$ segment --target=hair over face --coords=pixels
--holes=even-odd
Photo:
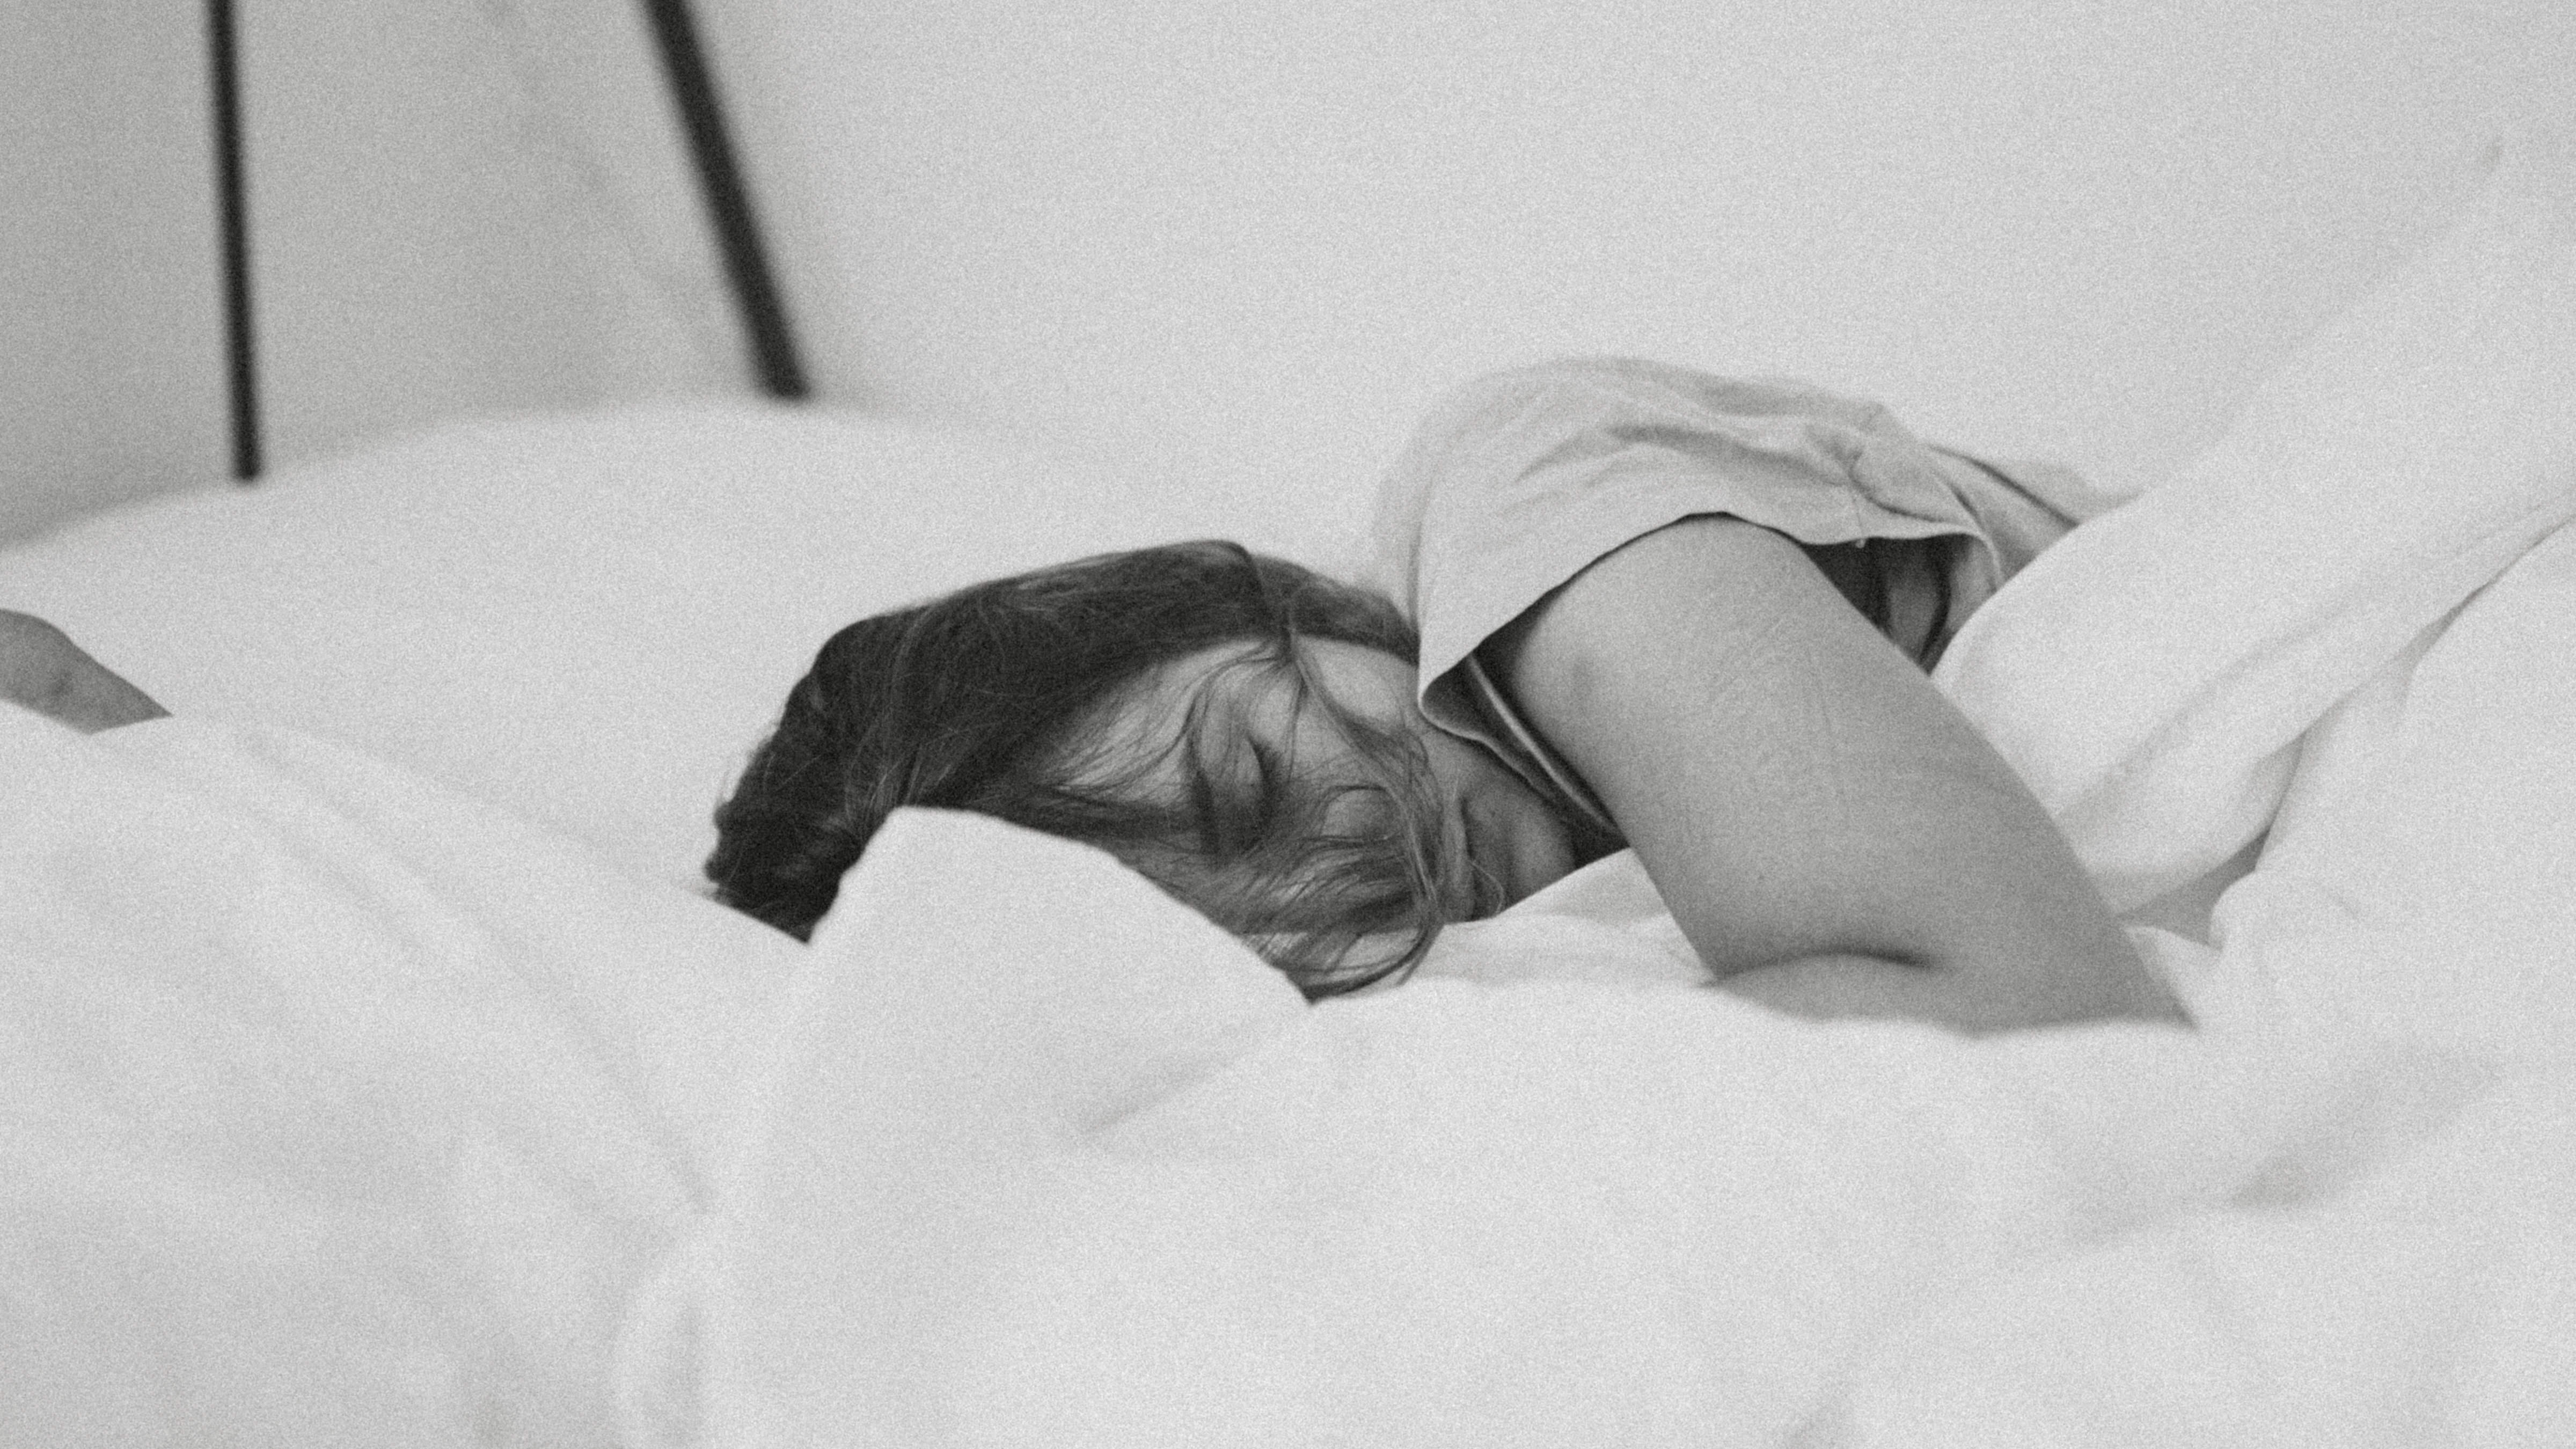
[[[1299,642],[1332,639],[1414,659],[1416,636],[1388,599],[1226,542],[1202,541],[1103,555],[979,584],[845,627],[826,642],[716,816],[720,842],[705,866],[719,899],[803,939],[831,907],[841,878],[894,810],[912,805],[967,810],[1102,847],[1257,948],[1312,998],[1347,991],[1411,968],[1445,920],[1491,907],[1490,886],[1453,871],[1420,741],[1343,709],[1310,677]],[[1290,689],[1294,709],[1319,709],[1356,765],[1330,777],[1305,769],[1242,725],[1246,699],[1264,688]],[[1188,687],[1186,708],[1163,740],[1139,742],[1109,722],[1165,666],[1231,643],[1244,647]]]

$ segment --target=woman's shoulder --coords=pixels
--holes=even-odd
[[[1534,432],[1658,420],[1708,425],[1734,420],[1750,426],[1787,421],[1803,421],[1850,429],[1903,431],[1889,410],[1877,402],[1808,382],[1772,376],[1722,374],[1673,363],[1622,355],[1597,355],[1560,358],[1495,370],[1447,388],[1432,405],[1414,435],[1417,443],[1499,431]]]
[[[1731,512],[1818,546],[1879,534],[1955,530],[1959,510],[1937,456],[1877,403],[1793,380],[1722,375],[1636,357],[1571,357],[1489,373],[1451,388],[1432,406],[1380,482],[1373,525],[1379,582],[1400,600],[1412,599],[1431,553],[1561,552],[1547,541],[1616,544],[1632,532],[1696,513]]]
[[[1732,376],[1635,357],[1587,355],[1491,371],[1448,389],[1432,404],[1381,481],[1381,512],[1419,519],[1433,496],[1496,491],[1538,493],[1715,477],[1794,490],[1815,488],[1903,495],[1940,487],[1944,453],[1921,441],[1880,402],[1812,383],[1773,376]]]
[[[1730,376],[1632,356],[1587,356],[1505,368],[1451,387],[1434,403],[1380,482],[1374,523],[1381,570],[1400,599],[1410,593],[1416,553],[1433,538],[1487,545],[1495,528],[1555,530],[1583,512],[1659,514],[1677,508],[1735,513],[1813,547],[1885,538],[1974,534],[2011,557],[2005,574],[2076,523],[2116,502],[2061,465],[1995,458],[1925,442],[1883,403],[1813,383],[1768,376]]]

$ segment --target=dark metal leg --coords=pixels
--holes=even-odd
[[[717,93],[686,0],[643,0],[699,177],[703,196],[742,323],[753,368],[762,391],[779,398],[804,398],[810,391],[756,225],[749,196],[729,142]]]
[[[244,483],[256,479],[262,468],[246,189],[239,96],[239,68],[232,0],[208,0],[207,22],[212,100],[212,126],[225,324],[233,474]]]

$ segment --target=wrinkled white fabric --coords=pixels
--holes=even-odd
[[[2353,1446],[2357,1449],[2556,1444],[2576,1432],[2576,1156],[2576,713],[2576,530],[2563,531],[2479,596],[2359,718],[2338,722],[2331,781],[2301,780],[2262,867],[2228,893],[2217,916],[2223,966],[2244,1001],[2261,1001],[2314,1050],[2380,1038],[2431,1042],[2496,1082],[2462,1115],[2392,1149],[2368,1135],[2324,1144],[2351,1177],[2339,1190],[2260,1208],[2196,1212],[2108,1245],[2002,1274],[1890,1339],[1811,1432],[1808,1444],[1917,1449],[1933,1446]]]
[[[2059,822],[2117,910],[2126,910],[2194,881],[2262,833],[2284,794],[2303,734],[2533,544],[2576,514],[2576,239],[2563,198],[2564,164],[2535,137],[2506,150],[2458,224],[2270,375],[2223,439],[2180,474],[2077,530],[2033,562],[1961,631],[1934,678],[1996,744]]]
[[[253,1444],[572,1446],[615,1442],[609,1369],[628,1294],[703,1203],[734,1074],[796,952],[787,940],[703,901],[630,879],[585,852],[400,772],[298,736],[165,720],[87,739],[14,707],[0,707],[0,1337],[0,1442],[54,1446]]]
[[[2318,1090],[2168,1028],[2116,1027],[1971,1043],[1917,1026],[1796,1024],[1716,993],[1547,982],[1509,988],[1440,981],[1307,1009],[1267,967],[1100,854],[968,816],[906,813],[856,872],[790,1003],[781,1049],[744,1119],[744,1156],[678,1290],[656,1290],[656,1312],[696,1323],[708,1443],[1007,1444],[1759,1444],[1775,1442],[1882,1327],[1990,1269],[2231,1196],[2319,1109]]]

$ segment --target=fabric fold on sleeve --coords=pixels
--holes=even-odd
[[[2069,469],[1997,462],[1927,445],[1878,405],[1787,380],[1733,379],[1643,360],[1607,358],[1555,362],[1488,375],[1450,393],[1426,418],[1381,484],[1375,523],[1375,583],[1392,595],[1421,631],[1420,705],[1436,726],[1484,744],[1525,775],[1543,778],[1580,806],[1586,794],[1516,719],[1495,683],[1468,666],[1480,644],[1594,562],[1639,537],[1692,516],[1728,515],[1775,530],[1809,547],[1888,541],[1959,540],[1938,552],[1938,569],[1914,569],[1905,586],[1944,590],[1927,656],[2015,571],[2080,520],[2110,505]]]

